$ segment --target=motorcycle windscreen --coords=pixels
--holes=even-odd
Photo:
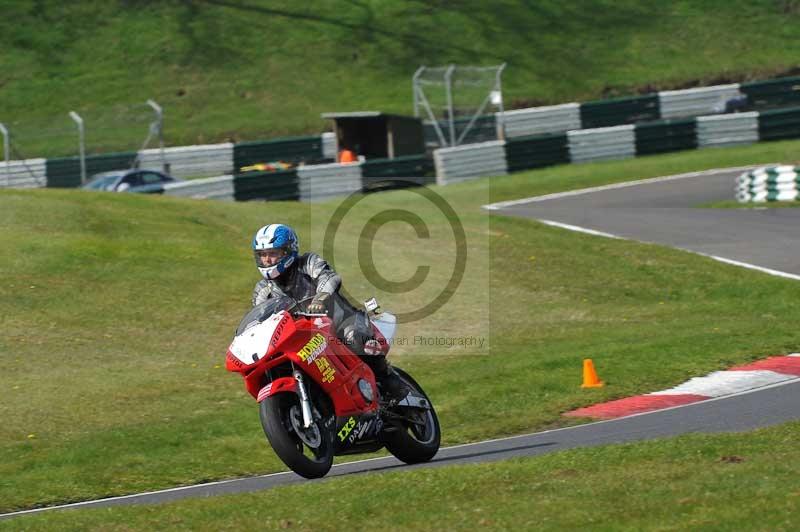
[[[264,321],[274,314],[281,311],[290,308],[296,301],[292,298],[285,295],[280,297],[270,298],[260,304],[253,307],[250,311],[245,314],[236,330],[235,336],[239,336],[247,329]]]
[[[390,345],[391,343],[396,331],[397,325],[397,321],[396,316],[388,312],[384,312],[376,317],[371,318],[371,320]]]

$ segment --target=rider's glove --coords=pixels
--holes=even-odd
[[[322,292],[317,294],[316,294],[312,300],[309,304],[307,308],[308,313],[313,314],[322,314],[327,313],[328,305],[328,301],[330,297],[329,293]]]

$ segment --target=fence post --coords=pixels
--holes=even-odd
[[[70,118],[77,123],[79,134],[79,150],[81,174],[81,184],[86,183],[86,172],[85,149],[84,123],[82,118],[74,111],[70,111],[69,114]]]
[[[157,116],[156,124],[159,141],[160,154],[162,162],[162,169],[165,173],[169,173],[170,169],[165,157],[163,133],[163,109],[153,99],[148,99],[147,103],[155,112]]]
[[[10,149],[9,134],[7,129],[4,124],[0,123],[0,132],[3,136],[4,157],[6,165],[6,187],[10,187],[10,178],[9,153]]]
[[[418,78],[425,69],[424,65],[418,68],[415,72],[412,78],[413,105],[414,113],[414,117],[419,117],[419,99],[417,91]]]
[[[454,122],[453,103],[452,94],[451,77],[455,67],[454,65],[450,65],[446,71],[444,76],[445,80],[447,103],[449,119],[450,140],[451,138],[450,146],[452,147],[456,146],[455,131]]]
[[[495,104],[499,106],[499,116],[500,118],[497,125],[498,137],[501,140],[505,140],[504,106],[503,102],[501,77],[503,72],[506,67],[506,63],[503,63],[496,74],[496,82],[495,89],[499,96],[498,102]]]

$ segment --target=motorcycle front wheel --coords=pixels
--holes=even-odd
[[[293,393],[279,393],[263,400],[260,404],[260,420],[267,439],[277,455],[290,469],[299,475],[309,479],[324,477],[330,469],[333,463],[334,449],[330,432],[323,427],[321,419],[316,419],[310,428],[303,428],[302,413],[298,396]]]
[[[418,394],[422,396],[428,401],[429,409],[403,407],[407,420],[397,424],[397,430],[387,433],[385,443],[387,450],[398,459],[408,464],[413,464],[431,460],[439,450],[441,433],[438,417],[432,403],[418,383],[407,373],[399,368],[395,367],[395,372]]]

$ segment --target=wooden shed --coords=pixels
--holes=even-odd
[[[362,156],[366,159],[390,159],[406,155],[417,155],[425,153],[425,145],[422,121],[417,117],[388,114],[375,111],[365,111],[362,112],[323,113],[322,118],[334,120],[334,131],[337,143],[337,154],[346,149],[351,150],[358,156]]]

